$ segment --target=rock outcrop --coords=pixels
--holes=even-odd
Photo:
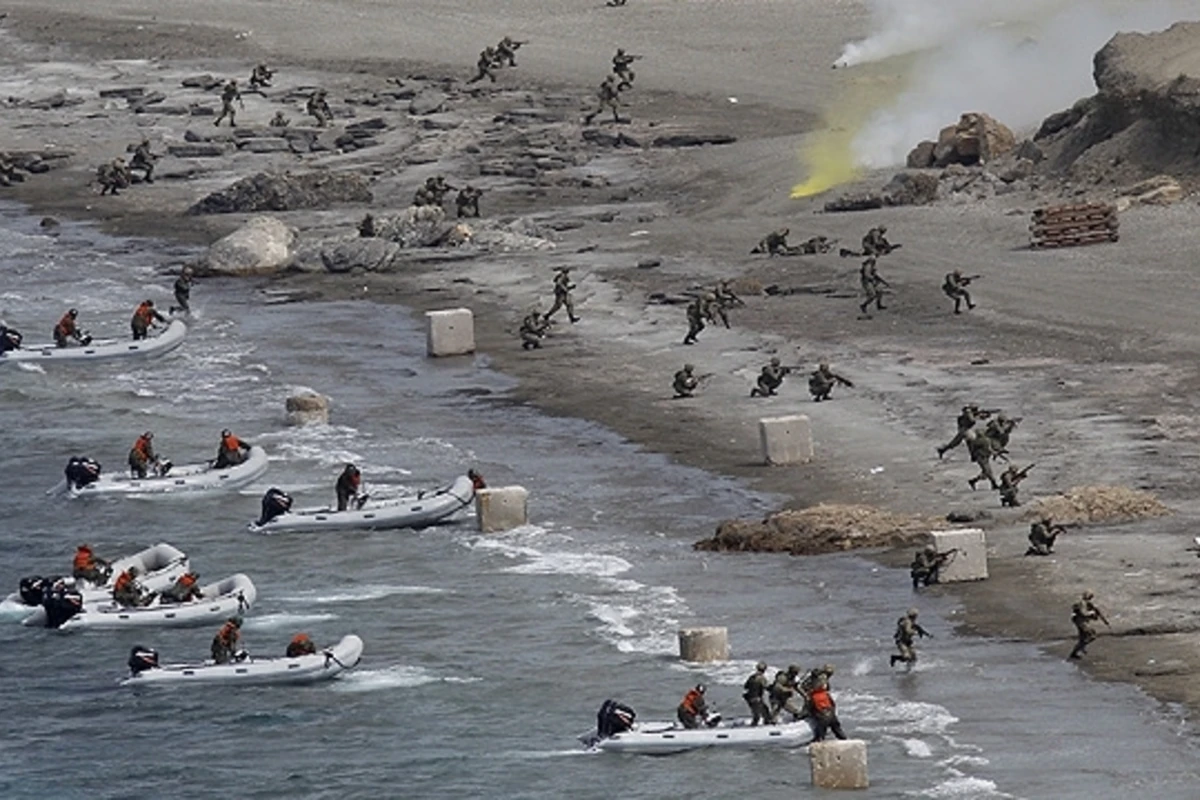
[[[912,168],[944,167],[954,164],[969,166],[987,163],[1008,153],[1016,147],[1016,137],[1008,127],[984,113],[964,113],[957,124],[942,129],[936,142],[922,141],[907,156],[907,166]]]
[[[197,266],[200,274],[240,276],[273,273],[283,270],[290,261],[297,234],[295,230],[274,217],[262,216],[253,218],[240,228],[214,243],[202,263]]]
[[[327,424],[329,419],[330,402],[329,398],[314,391],[306,389],[301,389],[286,399],[285,406],[288,424],[295,426],[315,424]]]
[[[871,507],[822,504],[802,510],[785,510],[771,515],[760,521],[729,520],[721,523],[713,537],[696,543],[694,547],[699,550],[747,552],[785,552],[795,555],[812,555],[844,551],[852,549],[906,545],[921,539],[939,523],[935,519],[895,514]]]
[[[341,203],[370,203],[373,198],[368,182],[363,176],[352,172],[316,171],[301,174],[283,173],[259,173],[236,182],[225,189],[207,196],[190,208],[188,213],[205,214],[326,208]]]

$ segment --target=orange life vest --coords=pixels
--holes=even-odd
[[[192,573],[186,573],[178,578],[178,583],[185,588],[191,588],[197,583],[197,577]]]
[[[129,584],[133,582],[133,576],[126,570],[119,575],[113,587],[114,595],[124,590]]]
[[[76,331],[76,326],[75,321],[69,313],[64,315],[56,325],[55,331],[58,336],[65,337],[72,336]]]
[[[231,434],[222,438],[221,447],[227,451],[236,452],[240,450],[242,446],[241,441],[234,435]]]
[[[74,557],[73,566],[73,570],[87,570],[92,568],[94,564],[94,557],[90,548],[84,547],[79,547]]]
[[[292,645],[300,646],[307,645],[310,641],[310,637],[304,633],[300,633],[295,635],[291,641]]]
[[[814,711],[819,714],[823,714],[833,711],[834,707],[834,703],[828,690],[823,688],[818,688],[813,690],[810,696],[810,702]]]
[[[217,637],[228,647],[232,648],[240,635],[237,626],[230,622],[226,622],[220,630]]]
[[[479,490],[487,488],[483,476],[476,473],[471,477],[474,490]]]
[[[149,439],[144,436],[140,436],[135,442],[132,449],[137,452],[148,461],[151,459],[151,455],[152,447]]]
[[[145,302],[139,305],[135,311],[134,318],[148,327],[152,323],[154,316],[154,311],[152,306]]]
[[[703,696],[697,689],[691,689],[685,696],[681,704],[684,710],[692,714],[699,714],[699,704],[703,703]]]

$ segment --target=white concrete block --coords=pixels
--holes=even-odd
[[[939,572],[939,582],[947,583],[982,580],[988,578],[988,568],[985,533],[980,529],[972,528],[955,530],[931,532],[932,541],[940,555],[954,549],[958,551]]]
[[[524,487],[518,486],[478,489],[475,494],[475,507],[479,531],[484,532],[502,532],[528,523],[528,511],[527,507],[528,493]]]
[[[840,740],[835,739],[812,743],[809,747],[811,772],[813,785],[820,788],[835,789],[864,789],[869,787],[867,753],[867,745],[865,741],[852,739]]]
[[[427,352],[429,356],[436,357],[454,356],[469,354],[475,352],[475,338],[472,310],[465,308],[450,309],[426,312],[427,324]]]
[[[728,635],[726,627],[700,627],[680,629],[678,633],[681,660],[692,662],[706,662],[727,661],[729,657]]]
[[[329,420],[330,403],[329,398],[314,392],[300,392],[287,398],[285,404],[288,424],[296,426],[312,424],[327,424]]]
[[[764,462],[769,465],[782,465],[810,462],[813,457],[813,444],[810,420],[806,415],[793,415],[784,417],[759,419],[759,427],[762,455]]]

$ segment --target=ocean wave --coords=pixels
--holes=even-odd
[[[277,598],[282,603],[302,603],[325,604],[368,601],[399,595],[423,595],[448,593],[446,589],[416,585],[367,585],[355,589],[337,590],[326,590],[320,589],[310,590]]]
[[[465,684],[480,682],[482,678],[467,676],[440,676],[420,666],[398,665],[380,669],[358,669],[342,675],[335,685],[335,690],[347,692],[364,692],[402,688],[412,688],[439,683]]]
[[[338,618],[337,614],[327,613],[299,613],[279,612],[277,613],[248,617],[242,625],[243,630],[258,631],[271,631],[289,627],[297,627],[312,623],[334,620]]]
[[[504,568],[503,572],[518,574],[556,574],[604,577],[609,577],[623,573],[631,569],[632,565],[628,560],[615,556],[590,553],[545,552],[534,551],[527,562]]]
[[[892,697],[879,697],[874,695],[845,692],[840,699],[848,718],[854,718],[862,729],[897,735],[906,734],[943,735],[958,719],[944,707],[935,704],[912,701],[902,701]]]
[[[966,776],[955,776],[945,780],[931,788],[917,793],[917,796],[932,798],[995,798],[1010,798],[1014,796],[1000,791],[996,783],[989,780]]]

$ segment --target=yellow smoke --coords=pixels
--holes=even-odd
[[[848,81],[840,90],[837,102],[823,113],[823,128],[808,137],[800,152],[800,161],[807,177],[791,190],[791,198],[810,197],[854,180],[861,174],[853,151],[853,141],[874,112],[885,105],[897,89],[897,74],[887,75],[863,74]]]

